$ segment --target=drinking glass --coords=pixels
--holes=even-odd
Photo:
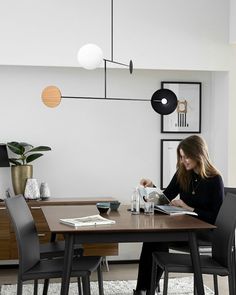
[[[147,215],[153,215],[154,213],[154,202],[150,201],[146,202],[144,204],[144,214]]]

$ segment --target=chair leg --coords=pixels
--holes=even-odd
[[[21,281],[18,277],[17,288],[17,295],[22,295],[23,284],[22,279]]]
[[[149,294],[151,295],[155,295],[155,290],[157,282],[156,283],[157,277],[157,264],[155,256],[155,254],[153,254],[152,257],[152,268],[151,283]]]
[[[34,295],[37,295],[38,293],[38,280],[34,280]]]
[[[44,282],[43,291],[43,295],[47,295],[48,291],[49,283],[49,279],[45,279]]]
[[[100,263],[97,269],[98,283],[99,291],[99,295],[104,295],[103,282],[103,276],[101,266],[101,265]]]
[[[214,284],[214,289],[215,295],[216,295],[220,294],[218,292],[218,284],[217,275],[214,274],[213,276]]]
[[[164,284],[163,291],[163,295],[167,295],[168,287],[168,272],[166,269],[164,272]]]
[[[231,271],[229,272],[232,274],[232,278],[234,278],[233,281],[233,291],[234,293],[232,294],[236,294],[236,273],[235,266],[236,262],[235,251],[235,246],[234,244],[232,251],[232,256],[230,266]]]
[[[78,294],[81,295],[82,295],[81,283],[81,279],[79,276],[77,279],[78,290]]]
[[[87,276],[82,277],[83,289],[83,294],[86,295],[91,295],[90,290],[90,279],[89,275],[85,275]]]
[[[235,278],[232,277],[232,274],[229,274],[228,279],[229,293],[229,295],[235,295],[234,285],[236,283],[234,282]]]
[[[102,256],[102,262],[105,267],[106,267],[106,271],[109,272],[109,267],[108,263],[107,258],[105,255],[103,258]]]
[[[197,295],[197,290],[196,283],[195,276],[193,277],[194,281],[194,287],[193,285],[194,291],[194,295]]]

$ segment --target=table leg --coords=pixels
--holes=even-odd
[[[51,233],[50,242],[55,242],[56,240],[56,233]]]
[[[72,265],[73,253],[74,235],[72,234],[66,234],[64,235],[65,241],[65,250],[64,261],[62,277],[61,284],[61,295],[68,295],[69,290],[70,278]]]
[[[200,265],[200,260],[199,251],[197,243],[196,235],[194,232],[190,232],[189,235],[189,242],[191,257],[194,273],[194,277],[196,284],[197,294],[200,295],[204,295],[204,289],[202,275]]]

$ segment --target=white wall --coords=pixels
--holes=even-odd
[[[160,184],[160,138],[183,138],[190,134],[160,134],[160,116],[153,111],[149,103],[143,102],[129,102],[89,101],[64,99],[59,107],[55,109],[49,109],[42,104],[40,97],[42,89],[48,85],[56,85],[61,88],[63,95],[91,95],[103,97],[103,72],[99,70],[93,72],[75,68],[0,66],[1,92],[1,106],[0,110],[1,142],[15,141],[24,141],[37,145],[48,145],[52,147],[52,151],[47,153],[41,158],[33,162],[34,170],[34,176],[40,181],[48,181],[53,197],[80,197],[113,196],[124,203],[129,203],[132,190],[137,184],[141,177],[150,177],[155,183]],[[228,165],[227,161],[222,161],[221,151],[228,140],[227,136],[227,121],[218,121],[215,114],[219,113],[226,118],[228,99],[225,95],[225,109],[218,104],[219,96],[214,93],[220,91],[219,84],[219,78],[225,86],[227,73],[215,74],[210,72],[192,71],[175,71],[135,70],[132,76],[128,74],[127,70],[110,70],[108,74],[108,96],[138,98],[150,98],[154,91],[160,88],[160,81],[197,81],[202,82],[202,134],[209,144],[210,152],[213,160],[221,171],[226,182]],[[140,251],[140,244],[120,245],[120,256],[109,259],[138,259]],[[4,197],[5,189],[11,185],[10,168],[0,168],[0,197]]]
[[[213,72],[212,75],[212,96],[213,98],[209,104],[209,111],[206,107],[206,121],[211,120],[209,125],[213,127],[212,128],[210,133],[209,144],[212,152],[211,157],[217,167],[221,167],[221,173],[224,175],[225,185],[229,185],[228,178],[229,152],[228,148],[229,132],[229,103],[229,76],[228,72]],[[208,129],[208,123],[205,127]]]
[[[229,21],[230,27],[230,38],[229,40],[231,44],[236,44],[236,1],[234,0],[230,0],[230,17]]]
[[[145,176],[149,177],[159,184],[160,174],[160,138],[182,138],[188,135],[180,134],[160,134],[160,116],[152,110],[150,103],[144,102],[92,101],[64,99],[59,107],[55,109],[46,108],[42,103],[40,97],[42,89],[49,84],[60,86],[63,95],[86,95],[103,96],[103,85],[102,72],[98,70],[93,72],[72,68],[18,67],[2,66],[0,70],[1,88],[1,105],[0,112],[1,142],[15,141],[24,141],[37,145],[49,145],[53,150],[34,162],[34,176],[40,181],[48,181],[54,197],[71,197],[114,196],[124,202],[129,202],[130,195],[133,187],[137,184],[140,178]],[[202,114],[202,134],[209,142],[213,157],[227,178],[227,163],[219,160],[219,155],[214,146],[222,146],[221,137],[227,137],[224,131],[227,127],[227,120],[221,123],[223,127],[219,130],[212,106],[217,110],[217,102],[212,94],[212,76],[210,72],[136,70],[132,77],[126,70],[110,70],[108,77],[108,96],[139,98],[150,98],[154,91],[160,88],[160,82],[165,80],[178,81],[199,81],[203,83]],[[9,184],[8,168],[1,168],[1,193]],[[211,145],[212,135],[216,127],[218,132]]]
[[[229,0],[174,0],[115,0],[114,5],[114,58],[125,63],[132,57],[136,68],[161,69],[219,70],[227,70],[229,66],[228,54],[229,48],[228,42],[229,38],[228,28],[229,24]],[[81,46],[89,42],[97,43],[103,50],[106,58],[110,58],[110,0],[70,0],[69,4],[66,0],[37,1],[23,0],[18,2],[12,0],[6,1],[0,0],[0,34],[1,38],[0,57],[0,64],[11,65],[79,66],[76,60],[76,53]]]
[[[236,82],[235,84],[236,78],[236,45],[232,45],[231,48],[231,69],[229,73],[229,112],[228,116],[229,120],[229,139],[228,143],[229,157],[228,166],[229,164],[229,185],[233,187],[236,187],[236,152],[235,154],[236,146],[236,131],[235,133],[236,125],[236,118],[235,114],[236,106]]]

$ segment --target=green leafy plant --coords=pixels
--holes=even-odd
[[[10,151],[17,155],[17,156],[13,158],[9,158],[9,162],[13,164],[14,165],[26,165],[31,162],[44,155],[42,154],[44,153],[39,153],[39,152],[52,150],[51,149],[51,148],[47,146],[42,146],[34,147],[30,144],[22,142],[8,142],[7,145]]]

